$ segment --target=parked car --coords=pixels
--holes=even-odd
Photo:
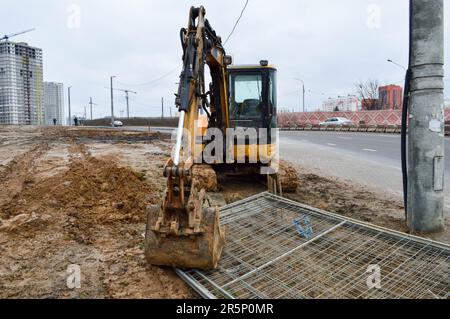
[[[123,127],[123,123],[120,121],[116,120],[115,122],[114,120],[114,127]]]
[[[350,125],[354,125],[354,123],[352,121],[345,118],[335,117],[336,118],[331,118],[326,121],[319,124],[321,126],[337,126]]]

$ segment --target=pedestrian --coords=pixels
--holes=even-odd
[[[55,118],[53,118],[53,123],[55,127],[57,124],[57,119]]]
[[[75,115],[74,120],[75,127],[76,126],[78,126],[78,119]]]

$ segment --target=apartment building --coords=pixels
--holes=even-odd
[[[43,125],[45,121],[45,112],[43,106],[43,65],[42,50],[38,48],[32,47],[25,43],[16,43],[9,41],[0,42],[0,124],[21,125]]]
[[[54,119],[57,125],[64,125],[64,87],[62,83],[50,82],[44,82],[44,101],[45,125],[54,125]]]

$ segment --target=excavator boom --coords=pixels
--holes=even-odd
[[[218,117],[216,123],[226,128],[226,116],[217,116],[227,110],[226,66],[224,62],[225,54],[221,44],[221,39],[217,36],[205,18],[205,11],[203,7],[196,8],[192,7],[190,11],[189,20],[187,29],[182,29],[180,34],[183,50],[183,67],[176,102],[180,114],[174,156],[167,163],[164,169],[164,175],[167,179],[167,187],[162,207],[149,207],[146,237],[146,257],[150,264],[204,269],[216,268],[225,242],[224,230],[220,227],[219,210],[209,206],[205,190],[200,188],[200,182],[193,173],[194,159],[189,154],[195,147],[195,125],[198,118],[200,108],[211,108],[211,113]],[[220,110],[216,110],[207,100],[204,71],[206,62],[215,74],[214,83],[220,83]]]

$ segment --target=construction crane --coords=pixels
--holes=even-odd
[[[131,90],[123,89],[119,89],[115,88],[112,90],[117,91],[119,91],[124,92],[126,96],[127,112],[127,119],[131,118],[130,117],[129,106],[129,94],[139,94],[136,92]],[[112,88],[108,88],[104,87],[109,90]]]
[[[20,32],[8,35],[4,35],[1,39],[0,37],[0,41],[7,41],[11,38],[19,35],[25,34],[31,32],[35,30],[35,28],[31,28],[33,29],[30,29]]]

